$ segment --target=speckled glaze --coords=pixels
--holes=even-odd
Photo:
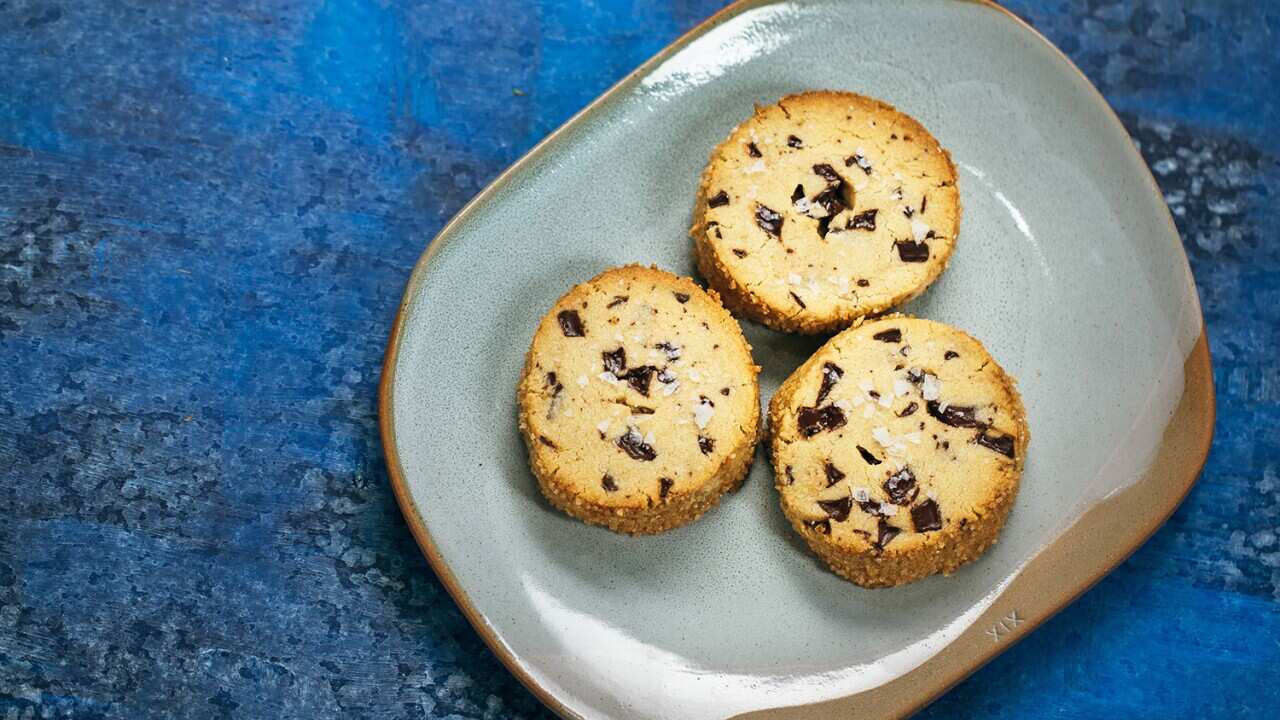
[[[384,442],[396,492],[416,537],[468,616],[504,662],[549,705],[566,717],[720,718],[758,710],[777,717],[827,711],[890,716],[918,707],[1034,627],[1120,561],[1165,519],[1195,480],[1212,435],[1212,388],[1199,304],[1177,233],[1148,169],[1105,102],[1067,60],[1026,26],[989,4],[950,0],[900,4],[879,2],[743,3],[731,7],[652,60],[498,179],[442,231],[412,275],[392,337],[382,385]],[[921,120],[954,156],[966,215],[951,268],[909,311],[957,325],[978,337],[1019,381],[1034,437],[1018,502],[996,548],[955,575],[890,590],[862,591],[826,573],[800,548],[777,508],[767,464],[759,462],[743,488],[695,525],[653,538],[623,538],[564,518],[542,502],[526,467],[509,393],[537,317],[564,289],[609,266],[637,261],[692,274],[686,227],[699,171],[710,148],[757,103],[808,87],[847,89],[883,98]],[[765,399],[818,344],[747,325]],[[628,232],[606,232],[602,219]]]

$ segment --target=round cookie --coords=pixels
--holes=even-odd
[[[722,494],[739,484],[749,470],[760,431],[758,372],[739,326],[714,296],[690,281],[650,267],[628,266],[612,269],[576,286],[559,299],[536,329],[518,388],[519,425],[528,447],[531,467],[545,496],[555,506],[574,517],[621,532],[637,534],[658,533],[693,521],[718,501]]]
[[[995,541],[1017,494],[1029,435],[1023,407],[1013,381],[974,338],[954,328],[931,320],[893,316],[857,325],[835,336],[783,383],[770,404],[771,454],[782,510],[813,551],[840,576],[866,587],[896,586],[937,573],[947,574],[977,557]]]
[[[918,295],[943,272],[954,248],[961,215],[956,172],[949,155],[918,122],[885,103],[853,93],[817,91],[783,97],[777,104],[759,108],[713,151],[700,183],[691,233],[700,272],[733,312],[782,331],[808,333],[836,332],[861,317],[880,313]]]

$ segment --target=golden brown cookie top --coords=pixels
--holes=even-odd
[[[916,296],[944,270],[959,232],[960,208],[955,169],[948,154],[917,121],[882,102],[852,93],[821,91],[788,96],[773,105],[761,107],[716,148],[704,173],[691,232],[707,277],[733,307],[777,329],[806,332],[836,331],[860,317],[882,311]]]
[[[834,337],[782,386],[770,407],[772,449],[782,503],[789,516],[801,518],[807,530],[828,535],[833,543],[855,549],[882,549],[888,553],[911,551],[933,535],[960,532],[1002,497],[1016,489],[1029,436],[1022,404],[1012,381],[977,340],[950,326],[922,318],[890,317],[861,324]]]
[[[609,270],[577,286],[558,300],[536,329],[519,390],[522,423],[535,469],[587,502],[604,507],[641,508],[654,505],[674,494],[693,492],[709,481],[730,453],[755,440],[759,409],[756,367],[738,325],[716,299],[689,280],[652,268],[629,266]]]

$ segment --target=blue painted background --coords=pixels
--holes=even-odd
[[[549,716],[485,649],[421,558],[391,498],[375,425],[375,383],[385,339],[407,274],[428,239],[483,185],[584,104],[719,6],[718,0],[201,2],[0,0],[0,718],[282,717],[529,718]],[[1280,703],[1280,144],[1280,6],[1254,2],[1018,0],[1009,5],[1067,51],[1114,104],[1153,168],[1176,217],[1199,284],[1214,355],[1220,423],[1203,479],[1169,523],[1122,567],[1058,617],[930,707],[924,717],[1275,717]]]

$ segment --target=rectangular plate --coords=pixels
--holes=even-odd
[[[412,273],[388,348],[380,397],[383,440],[396,496],[423,552],[494,653],[541,699],[565,717],[718,718],[759,712],[759,717],[894,716],[920,707],[1063,606],[1121,561],[1160,525],[1190,488],[1207,454],[1213,426],[1213,390],[1198,301],[1179,239],[1151,175],[1107,104],[1069,61],[1030,28],[995,5],[959,0],[742,3],[727,8],[655,57],[538,146],[478,196],[435,239]],[[1034,436],[1019,498],[998,545],[957,574],[890,590],[861,590],[826,571],[804,549],[780,513],[763,455],[743,487],[696,524],[656,537],[628,538],[569,519],[544,503],[528,470],[515,419],[514,386],[537,319],[569,287],[610,266],[638,262],[693,275],[688,226],[697,178],[712,147],[757,104],[809,88],[844,89],[882,98],[921,120],[958,162],[964,216],[955,257],[939,283],[905,310],[957,325],[980,339],[1019,380]],[[744,324],[762,374],[763,401],[819,344]]]

